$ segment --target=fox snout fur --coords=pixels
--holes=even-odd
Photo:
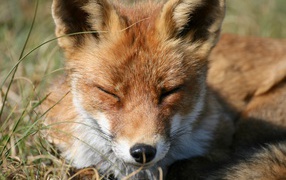
[[[135,178],[157,179],[159,166],[166,172],[168,166],[175,161],[208,154],[211,151],[229,145],[233,129],[232,123],[222,111],[215,98],[208,89],[206,85],[207,59],[210,52],[218,40],[221,26],[224,17],[225,5],[225,0],[170,0],[166,2],[158,2],[152,1],[129,4],[104,0],[54,0],[52,9],[55,23],[59,46],[63,49],[66,59],[65,63],[66,75],[52,86],[50,95],[44,104],[43,109],[53,108],[49,111],[44,124],[49,125],[48,136],[66,159],[77,168],[95,166],[101,173],[106,174],[110,173],[119,178],[124,177],[142,166],[143,170],[136,174]]]

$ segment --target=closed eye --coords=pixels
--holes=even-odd
[[[95,86],[102,92],[103,92],[108,95],[112,96],[117,99],[120,100],[119,96],[118,96],[115,94],[110,92],[103,88],[99,86]]]
[[[170,90],[165,90],[163,89],[161,94],[160,97],[160,103],[166,98],[180,91],[181,91],[183,86],[178,86]]]

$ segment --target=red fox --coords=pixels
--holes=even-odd
[[[62,154],[74,167],[79,168],[94,166],[103,174],[113,174],[116,178],[120,179],[142,167],[142,170],[132,177],[138,179],[156,179],[159,175],[158,167],[162,169],[165,174],[169,165],[178,160],[206,155],[216,150],[230,145],[234,128],[233,123],[222,110],[214,95],[209,91],[206,85],[206,78],[209,53],[218,40],[225,11],[225,0],[170,0],[162,2],[150,1],[129,5],[122,3],[103,0],[54,0],[52,8],[59,45],[64,51],[66,60],[66,76],[51,88],[52,92],[43,105],[44,110],[50,109],[44,122],[49,127],[48,136]]]

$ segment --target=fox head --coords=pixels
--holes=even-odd
[[[66,67],[69,81],[71,88],[72,104],[81,118],[79,124],[83,124],[88,122],[89,126],[94,126],[96,130],[92,128],[87,131],[79,128],[74,124],[74,132],[89,134],[84,137],[90,140],[97,131],[105,135],[111,144],[105,148],[110,148],[117,158],[125,164],[136,166],[144,165],[148,167],[165,160],[172,149],[182,150],[186,147],[175,147],[181,137],[187,133],[189,137],[198,124],[199,117],[206,101],[205,79],[207,66],[207,58],[212,48],[217,43],[224,14],[225,4],[224,0],[170,0],[163,3],[148,2],[122,6],[123,3],[112,3],[106,0],[53,0],[53,15],[56,25],[56,33],[60,47],[64,50],[66,58]],[[78,163],[78,167],[93,165],[92,163]],[[173,159],[178,159],[184,155],[177,155]],[[103,142],[94,142],[96,147]],[[191,132],[187,132],[181,129],[187,129]]]

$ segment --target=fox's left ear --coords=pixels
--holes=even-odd
[[[103,39],[108,35],[112,33],[117,32],[124,28],[125,23],[122,18],[118,15],[116,10],[114,6],[107,0],[53,0],[52,11],[53,16],[56,26],[56,36],[59,37],[58,41],[60,46],[65,49],[72,49],[79,46],[85,39],[95,38],[95,40],[99,40]]]
[[[166,39],[175,38],[185,40],[189,42],[200,42],[204,43],[209,42],[212,47],[215,44],[218,38],[220,31],[222,22],[224,18],[225,10],[225,0],[168,0],[164,6],[160,16],[157,23],[158,32]]]

